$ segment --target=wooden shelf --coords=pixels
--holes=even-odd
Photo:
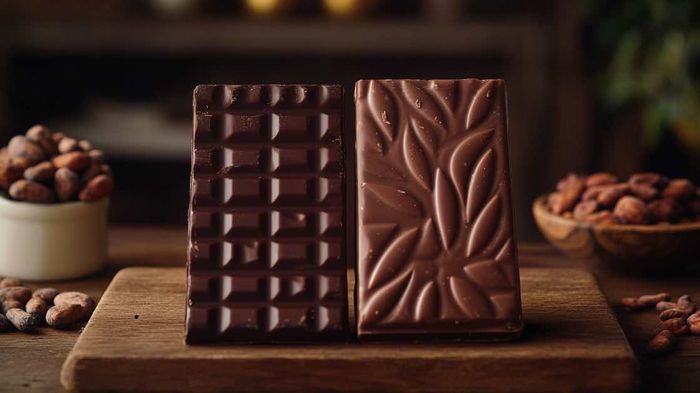
[[[79,53],[210,54],[243,53],[258,54],[353,55],[435,55],[456,55],[470,53],[502,53],[504,47],[511,48],[532,37],[541,37],[542,30],[536,20],[518,19],[466,21],[460,24],[440,24],[416,20],[376,20],[364,22],[347,22],[328,20],[250,21],[244,20],[203,20],[181,21],[174,20],[85,23],[29,23],[5,28],[6,47],[24,52]]]

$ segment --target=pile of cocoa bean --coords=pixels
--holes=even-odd
[[[41,288],[33,291],[18,280],[10,278],[0,279],[0,332],[11,331],[13,328],[22,332],[31,332],[44,325],[58,329],[65,329],[75,327],[80,323],[89,320],[96,305],[93,299],[81,292],[61,292],[53,288]]]
[[[659,293],[657,294],[623,298],[621,302],[628,310],[639,310],[655,308],[659,313],[659,317],[661,321],[655,330],[647,346],[647,351],[653,355],[657,355],[669,352],[676,345],[676,337],[682,336],[688,334],[700,335],[700,312],[695,304],[689,295],[682,295],[674,302],[671,301],[671,295],[667,293]]]
[[[110,167],[106,164],[104,151],[94,148],[89,141],[70,138],[59,132],[52,132],[44,125],[36,125],[29,129],[25,135],[17,135],[10,140],[7,146],[0,149],[0,188],[14,200],[42,204],[80,200],[86,202],[96,201],[109,195],[113,189],[113,181]]]
[[[557,183],[556,191],[549,194],[547,198],[547,207],[551,212],[565,217],[587,222],[609,224],[631,224],[636,225],[695,222],[700,221],[700,191],[689,179],[672,179],[657,173],[638,173],[633,175],[626,181],[620,182],[618,177],[609,173],[599,172],[587,176],[574,174],[570,174]]]

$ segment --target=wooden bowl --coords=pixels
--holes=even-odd
[[[542,196],[533,202],[533,212],[535,220],[540,230],[550,243],[569,256],[585,258],[598,257],[611,268],[629,273],[676,273],[700,266],[700,222],[679,224],[637,225],[600,224],[579,221],[563,217],[549,212],[546,206],[546,198]]]

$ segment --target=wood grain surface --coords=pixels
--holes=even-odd
[[[607,269],[606,265],[595,259],[582,259],[566,257],[550,245],[542,244],[519,244],[520,267],[573,267],[593,272],[634,351],[640,368],[640,386],[633,391],[647,393],[697,392],[700,385],[700,339],[696,336],[681,337],[675,350],[666,356],[658,357],[649,356],[645,351],[646,344],[658,323],[658,316],[653,310],[634,312],[625,311],[618,303],[621,297],[664,291],[670,292],[675,296],[687,293],[696,298],[700,298],[700,278],[696,275],[691,275],[670,269],[663,275],[635,277]],[[59,379],[61,367],[80,334],[79,330],[60,331],[42,328],[36,334],[0,333],[0,392],[45,393],[64,393]],[[47,286],[84,291],[99,299],[118,268],[128,266],[175,266],[184,267],[186,254],[186,227],[120,227],[110,228],[109,267],[101,274],[79,280],[59,282],[32,283],[33,287]]]
[[[553,392],[557,391],[616,392],[629,391],[634,385],[635,363],[624,336],[591,275],[576,269],[522,269],[522,286],[526,328],[523,338],[515,342],[471,344],[442,343],[438,344],[347,344],[308,346],[185,346],[184,339],[185,270],[181,268],[129,268],[118,273],[104,295],[94,315],[63,366],[62,379],[65,387],[79,391],[246,391],[304,392],[308,391],[481,392]]]

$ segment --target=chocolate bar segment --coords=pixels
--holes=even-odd
[[[189,222],[188,301],[186,317],[186,342],[229,341],[256,343],[285,342],[305,342],[346,339],[349,333],[348,320],[341,112],[341,87],[325,85],[204,85],[194,90],[194,124]]]
[[[358,301],[358,334],[361,339],[411,337],[418,340],[447,338],[452,339],[498,340],[517,337],[522,329],[522,323],[516,250],[513,235],[508,155],[506,136],[506,94],[503,80],[363,80],[356,83],[356,121],[358,216]]]

